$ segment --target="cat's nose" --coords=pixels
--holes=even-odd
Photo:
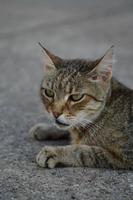
[[[62,114],[58,112],[53,112],[54,117],[57,118]]]

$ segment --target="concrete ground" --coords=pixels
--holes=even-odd
[[[49,49],[58,55],[69,58],[81,57],[90,58],[103,55],[109,46],[113,44],[116,46],[116,56],[117,62],[114,67],[114,74],[120,80],[133,89],[133,0],[127,0],[112,1],[104,0],[66,0],[51,0],[47,1],[39,0],[11,0],[0,0],[0,200],[68,200],[72,199],[81,200],[133,200],[133,175],[132,171],[115,171],[102,169],[64,168],[50,170],[39,168],[35,162],[35,156],[40,149],[45,145],[66,144],[66,141],[51,141],[39,142],[32,139],[28,133],[30,127],[38,122],[47,121],[46,115],[43,112],[43,108],[38,93],[39,85],[44,72],[41,67],[42,61],[42,54],[37,42],[41,41]]]

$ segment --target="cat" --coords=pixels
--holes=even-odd
[[[110,47],[102,57],[95,60],[77,59],[63,59],[55,55],[43,47],[41,43],[39,43],[43,50],[45,63],[44,64],[44,77],[41,83],[40,90],[40,95],[43,103],[48,113],[55,122],[55,126],[43,124],[38,124],[31,128],[30,133],[34,135],[35,138],[39,140],[48,139],[57,139],[65,137],[69,132],[71,139],[71,144],[64,146],[45,146],[39,153],[36,158],[37,164],[42,167],[54,168],[60,165],[71,167],[88,167],[122,169],[133,169],[133,91],[125,86],[114,78],[112,75],[112,68],[114,60],[114,46]]]

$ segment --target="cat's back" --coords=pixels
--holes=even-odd
[[[120,122],[124,123],[133,121],[133,90],[127,87],[123,84],[118,81],[114,78],[113,77],[111,84],[111,96],[109,100],[110,107],[109,109],[111,113],[111,109],[114,116],[116,115],[120,116],[118,117],[119,122]]]
[[[118,82],[118,86],[116,91],[118,91],[119,97],[120,99],[121,97],[121,103],[116,104],[117,108],[116,111],[118,111],[118,116],[120,116],[119,120],[120,124],[120,134],[121,132],[120,141],[121,141],[120,143],[122,146],[123,157],[128,161],[131,162],[131,167],[133,164],[133,90],[128,88],[122,84]],[[119,139],[117,139],[117,143],[119,143]],[[116,124],[119,124],[117,119]]]
[[[112,79],[111,88],[111,95],[110,97],[106,108],[107,112],[105,113],[107,113],[105,117],[106,117],[106,121],[105,126],[106,128],[110,128],[113,130],[123,133],[127,135],[132,134],[133,136],[133,90],[127,87],[126,86],[115,79]]]

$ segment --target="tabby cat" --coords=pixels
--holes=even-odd
[[[113,46],[106,52],[104,56],[99,59],[94,60],[76,59],[63,59],[57,56],[56,56],[46,49],[40,44],[43,50],[45,60],[44,69],[44,78],[42,81],[40,88],[40,93],[42,101],[47,111],[55,122],[55,126],[43,124],[36,124],[30,131],[38,140],[49,139],[57,139],[65,137],[69,132],[71,139],[71,144],[64,146],[44,146],[36,157],[36,161],[39,166],[44,167],[53,168],[60,164],[64,166],[81,167],[95,167],[106,168],[129,169],[133,169],[133,91],[122,84],[112,77],[112,68],[114,57],[114,48]]]

